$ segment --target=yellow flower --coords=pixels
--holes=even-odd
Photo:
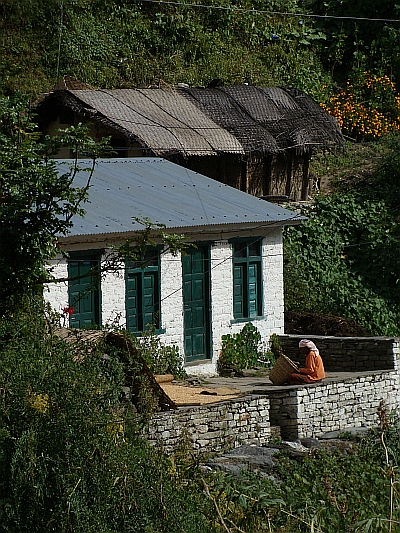
[[[29,402],[32,408],[36,410],[40,413],[45,415],[48,411],[49,407],[49,398],[48,394],[37,394],[33,393],[29,398]]]
[[[115,423],[108,424],[106,428],[108,432],[112,435],[113,439],[118,439],[119,437],[123,437],[124,432],[124,428],[123,424],[119,422],[115,422]]]

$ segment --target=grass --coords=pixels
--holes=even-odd
[[[357,143],[347,140],[343,151],[317,153],[311,161],[310,170],[320,181],[320,189],[323,194],[328,194],[334,189],[336,184],[344,184],[353,179],[362,177],[371,174],[378,167],[382,160],[388,153],[388,145],[384,139],[380,141],[368,143]]]

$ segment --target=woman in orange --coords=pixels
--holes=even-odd
[[[314,343],[307,339],[302,339],[299,344],[299,349],[302,354],[306,356],[305,366],[304,368],[300,368],[298,373],[292,373],[288,379],[290,384],[299,384],[314,383],[322,380],[325,376],[324,365],[318,349]]]

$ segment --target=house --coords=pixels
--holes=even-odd
[[[242,85],[215,87],[161,87],[107,90],[94,88],[65,77],[51,92],[43,96],[36,108],[40,130],[53,136],[58,129],[82,122],[91,124],[91,135],[96,139],[111,136],[111,143],[117,157],[135,157],[152,156],[161,157],[255,196],[271,199],[277,196],[293,200],[307,200],[313,184],[308,170],[312,155],[319,150],[331,150],[344,144],[343,136],[335,118],[326,113],[315,101],[302,91],[291,88]],[[62,152],[59,157],[71,157],[70,153]]]
[[[98,325],[125,328],[138,335],[151,323],[164,343],[178,346],[185,364],[192,367],[191,373],[214,374],[221,347],[221,335],[239,332],[249,320],[257,327],[266,343],[272,333],[284,333],[282,227],[288,225],[299,224],[303,218],[294,212],[248,194],[160,158],[111,158],[97,161],[89,192],[89,201],[85,204],[86,216],[74,218],[71,233],[59,240],[60,245],[69,255],[53,259],[50,266],[54,278],[66,280],[58,283],[48,283],[44,296],[57,312],[73,308],[72,314],[65,313],[66,326],[83,328]],[[175,255],[159,242],[148,248],[141,260],[117,263],[113,269],[98,274],[100,268],[112,255],[113,247],[136,237],[143,227],[136,217],[147,217],[154,224],[163,225],[165,233],[185,234],[188,243],[194,243],[184,254]],[[83,187],[88,175],[83,171],[77,174],[73,185]],[[68,163],[58,160],[60,175]],[[87,159],[80,162],[81,167],[90,167],[91,161]]]

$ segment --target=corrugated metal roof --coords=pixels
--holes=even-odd
[[[228,225],[240,225],[254,223],[277,225],[291,225],[299,222],[302,218],[294,212],[248,194],[163,159],[159,158],[132,158],[128,159],[103,159],[97,161],[89,192],[89,202],[84,204],[85,218],[77,217],[73,219],[74,224],[70,236],[136,231],[144,228],[131,217],[148,218],[153,224],[162,224],[172,229]],[[88,172],[78,172],[73,186],[82,187],[87,184]],[[60,175],[67,171],[68,162],[64,160],[57,160]],[[79,166],[87,169],[91,164],[91,160],[80,160]]]

